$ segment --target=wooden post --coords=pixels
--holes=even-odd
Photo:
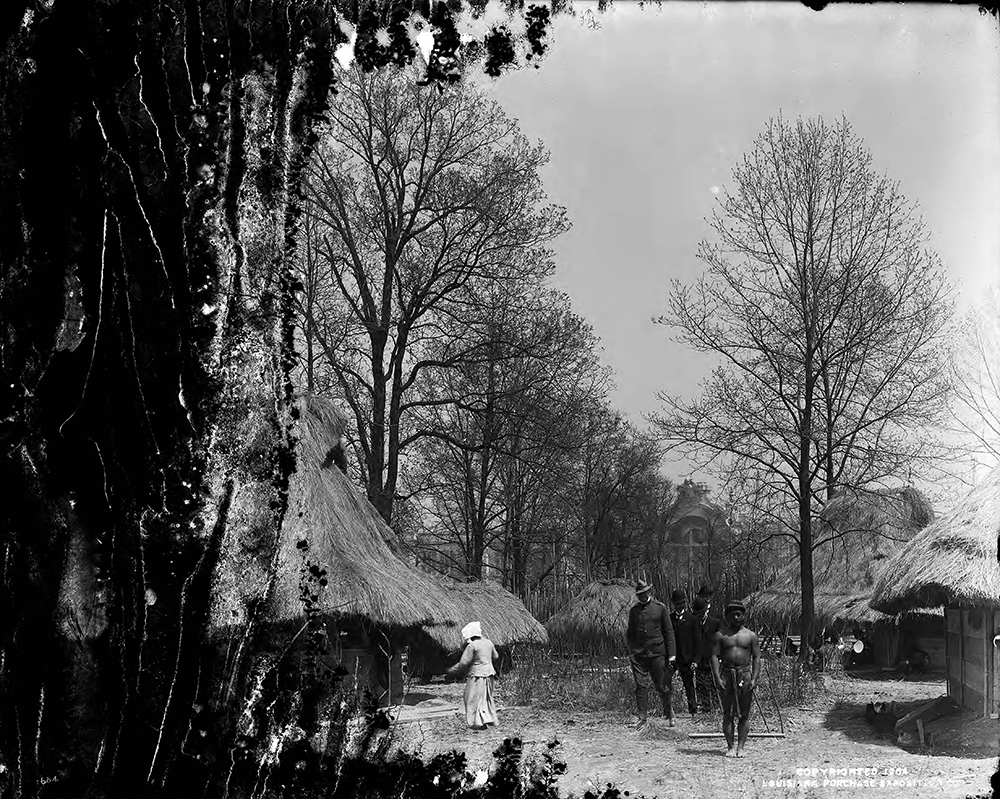
[[[1000,612],[994,611],[989,612],[992,623],[988,629],[990,655],[988,659],[989,669],[989,681],[991,692],[989,712],[991,718],[1000,718],[1000,670],[997,662],[1000,658],[997,647],[993,645],[992,634],[1000,633],[998,626],[1000,622]]]
[[[964,708],[966,705],[966,682],[964,653],[965,647],[965,609],[961,606],[958,611],[959,613],[959,647],[960,669],[960,679],[961,693],[960,702]]]
[[[989,718],[991,714],[989,691],[993,661],[992,652],[992,626],[987,623],[992,620],[992,612],[984,608],[981,631],[983,646],[983,668],[984,672],[983,679],[983,718]]]

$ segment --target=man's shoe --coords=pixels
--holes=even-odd
[[[647,717],[643,715],[640,715],[637,722],[635,726],[642,726],[646,724],[647,722]]]

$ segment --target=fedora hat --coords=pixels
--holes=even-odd
[[[639,579],[636,584],[635,591],[637,595],[651,591],[653,586],[641,579]]]

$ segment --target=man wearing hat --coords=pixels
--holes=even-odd
[[[678,672],[682,681],[690,714],[695,715],[697,708],[694,680],[694,673],[691,667],[695,662],[696,645],[693,628],[689,623],[691,614],[687,607],[687,596],[683,589],[675,589],[671,595],[672,609],[670,615],[675,641],[677,655],[672,668],[668,669],[667,692],[671,693],[673,675]]]
[[[697,702],[702,712],[709,712],[716,704],[716,688],[712,673],[711,662],[712,647],[715,633],[720,629],[721,621],[709,615],[710,605],[704,595],[698,595],[692,603],[692,614],[689,620],[689,636],[693,642],[694,656],[690,669],[694,676],[696,688]]]
[[[761,666],[758,635],[743,625],[745,607],[740,601],[730,601],[726,607],[724,623],[714,636],[711,659],[712,669],[715,682],[722,694],[723,732],[727,745],[726,757],[743,757],[743,751],[749,732],[749,719],[754,689],[759,679]],[[738,717],[738,739],[734,750],[734,725]]]
[[[722,614],[718,612],[713,601],[715,590],[710,584],[702,584],[698,591],[697,596],[703,598],[708,604],[709,612],[709,616],[718,620],[721,625],[722,620]]]
[[[630,610],[626,637],[630,652],[630,661],[635,682],[635,691],[639,724],[646,723],[648,714],[648,692],[651,685],[660,694],[664,715],[670,726],[674,724],[669,692],[668,671],[676,655],[674,634],[669,612],[664,604],[652,599],[652,586],[641,579],[636,584],[637,602]]]

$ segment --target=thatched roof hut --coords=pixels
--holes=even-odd
[[[876,579],[891,555],[933,520],[933,511],[927,499],[917,489],[908,487],[873,491],[847,491],[829,501],[822,511],[814,535],[817,540],[830,539],[813,551],[815,619],[824,627],[838,623],[859,625],[895,621],[895,616],[873,609],[869,603]],[[777,627],[796,623],[801,615],[801,583],[798,559],[792,559],[779,573],[771,585],[746,597],[749,614],[755,621]]]
[[[969,606],[1000,607],[1000,567],[997,556],[1000,533],[1000,467],[979,484],[948,514],[937,520],[901,548],[889,562],[887,568],[874,585],[872,604],[881,611],[893,613],[916,607],[939,606]]]
[[[551,642],[567,649],[603,652],[620,652],[626,649],[626,633],[630,608],[636,601],[634,586],[621,579],[594,580],[544,624]]]
[[[470,620],[481,620],[485,631],[499,646],[517,642],[547,642],[544,628],[514,595],[492,583],[462,583],[426,572],[409,561],[399,547],[395,533],[387,526],[363,493],[334,463],[331,454],[344,430],[345,423],[331,402],[312,397],[302,401],[296,464],[289,486],[289,505],[276,551],[265,559],[254,539],[255,523],[246,511],[260,503],[240,502],[239,489],[231,507],[229,540],[223,543],[221,562],[216,574],[213,615],[217,629],[245,625],[254,603],[263,603],[263,618],[269,623],[304,622],[308,605],[327,618],[358,618],[384,628],[425,628],[428,635],[450,652],[461,644],[458,631]]]
[[[1000,565],[996,559],[1000,542],[1000,468],[996,468],[948,514],[942,517],[905,545],[889,562],[873,588],[872,605],[885,612],[896,612],[927,605],[943,605],[945,609],[945,650],[948,694],[963,706],[977,711],[985,717],[1000,718],[1000,653],[995,636],[1000,632]]]
[[[257,507],[259,503],[241,501],[238,488],[230,514],[230,540],[224,542],[215,585],[213,617],[221,627],[245,625],[251,606],[264,602],[264,618],[273,624],[303,619],[310,603],[320,614],[362,618],[386,627],[408,627],[426,624],[452,625],[460,621],[451,596],[435,578],[409,563],[394,547],[395,536],[361,492],[333,462],[330,456],[343,430],[343,422],[332,403],[312,397],[301,402],[300,435],[296,453],[296,469],[289,483],[289,503],[278,546],[269,558],[264,558],[253,535],[261,521],[243,515],[245,509]]]
[[[503,647],[524,643],[547,644],[549,639],[544,626],[534,617],[517,597],[498,584],[489,581],[477,582],[460,582],[444,577],[438,577],[462,619],[461,624],[455,625],[432,624],[424,626],[423,631],[446,652],[453,653],[463,648],[460,630],[465,623],[476,620],[481,622],[484,635],[491,639],[496,646]]]

